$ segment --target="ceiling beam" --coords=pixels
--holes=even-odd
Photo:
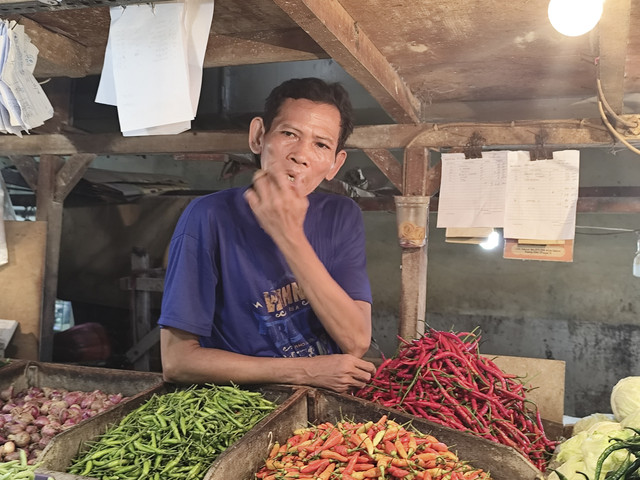
[[[402,165],[390,151],[386,149],[368,149],[366,148],[362,150],[367,156],[380,170],[398,190],[402,191],[403,183],[403,174]]]
[[[355,128],[347,143],[348,149],[383,149],[404,148],[410,143],[416,147],[443,148],[465,148],[474,133],[485,139],[486,148],[530,148],[536,146],[536,136],[545,131],[547,141],[545,147],[553,149],[610,146],[614,143],[599,119],[575,120],[490,124],[475,124],[471,123],[402,125],[403,124],[363,126]],[[113,154],[169,154],[174,155],[184,153],[249,153],[246,131],[189,131],[177,135],[124,137],[120,133],[102,134],[32,134],[21,138],[10,135],[0,136],[0,152],[4,155],[69,155],[77,153]],[[640,141],[640,136],[628,137],[629,141]]]
[[[65,36],[53,32],[44,28],[36,22],[26,17],[21,17],[20,22],[25,28],[25,32],[39,51],[36,66],[34,70],[34,76],[38,78],[57,77],[69,77],[74,78],[83,77],[89,74],[92,60],[89,49]]]
[[[357,23],[341,5],[337,0],[273,0],[304,30],[349,74],[363,86],[380,104],[383,109],[398,123],[410,123],[419,121],[420,103],[396,71],[372,42],[366,33],[360,29]]]
[[[329,58],[328,54],[301,29],[294,29],[265,31],[234,35],[214,35],[210,36],[207,46],[204,63],[205,68],[228,66],[245,65],[324,59]]]
[[[599,76],[605,98],[614,111],[619,114],[623,113],[625,67],[630,31],[630,20],[631,0],[607,0],[604,4],[603,14],[599,24]]]

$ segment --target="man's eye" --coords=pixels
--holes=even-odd
[[[289,131],[282,131],[282,133],[286,136],[294,136],[294,133]]]
[[[330,149],[330,147],[326,144],[322,143],[318,143],[318,146],[321,148]]]

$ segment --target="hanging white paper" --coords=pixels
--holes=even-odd
[[[129,6],[125,9],[118,7],[111,8],[111,27],[96,102],[117,106],[121,129],[124,136],[176,134],[189,129],[196,114],[202,80],[203,63],[213,15],[214,0],[194,0],[184,2]]]
[[[544,240],[566,240],[574,238],[579,179],[579,169],[580,159],[578,150],[553,151],[553,159],[532,161],[515,158],[509,158],[507,173],[507,200],[505,208],[504,238]]]
[[[504,211],[507,176],[507,163],[509,158],[516,158],[521,156],[529,158],[529,152],[501,151],[482,152],[482,158],[468,159],[461,153],[446,153],[441,156],[442,168],[440,193],[439,191],[437,228],[502,227],[504,223]]]

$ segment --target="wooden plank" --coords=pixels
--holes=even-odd
[[[53,348],[53,329],[55,321],[55,303],[57,296],[58,268],[62,225],[63,204],[54,200],[56,175],[63,163],[61,158],[53,155],[41,155],[39,165],[39,176],[36,201],[36,216],[38,220],[43,220],[47,222],[47,233],[46,237],[44,282],[40,328],[39,361],[52,362]]]
[[[401,272],[401,293],[398,335],[406,339],[418,338],[425,330],[427,288],[427,262],[429,217],[428,214],[426,227],[427,235],[425,246],[418,248],[403,248],[401,256],[402,261]],[[433,181],[430,181],[430,153],[428,148],[421,147],[410,147],[405,150],[405,156],[403,164],[403,195],[432,196]]]
[[[407,196],[412,195],[416,195],[421,196],[425,195],[432,196],[435,192],[428,191],[433,187],[430,180],[429,153],[428,149],[424,147],[410,147],[405,150],[405,156],[403,172],[403,186],[402,193]]]
[[[91,62],[91,58],[86,47],[68,37],[44,28],[32,20],[24,16],[20,18],[20,22],[25,28],[25,32],[30,38],[33,44],[38,46],[39,52],[34,75],[39,78],[48,77],[68,77],[75,78],[87,76]]]
[[[38,178],[38,167],[34,158],[26,155],[10,155],[9,158],[16,167],[28,185],[34,192],[37,190]]]
[[[143,290],[138,291],[136,288],[132,293],[131,298],[132,326],[131,324],[133,344],[137,346],[142,339],[151,331],[151,301],[150,292]],[[149,268],[149,256],[147,252],[141,249],[134,249],[131,256],[131,267],[132,271],[136,277],[145,277],[146,272]],[[149,353],[145,350],[134,362],[134,369],[138,371],[149,371]]]
[[[394,186],[400,190],[402,190],[402,165],[393,155],[388,149],[363,149],[363,151],[391,182]]]
[[[0,267],[0,318],[19,321],[19,328],[15,333],[13,339],[5,353],[7,357],[32,360],[38,360],[39,351],[40,323],[44,278],[46,232],[47,226],[45,222],[35,222],[5,221],[4,225],[9,259],[9,263]]]
[[[208,42],[204,62],[204,68],[242,65],[314,60],[330,58],[329,56],[307,33],[300,29],[286,29],[255,32],[250,32],[245,34],[211,35]]]
[[[96,156],[95,154],[74,154],[69,157],[57,174],[56,179],[56,183],[54,196],[54,200],[62,203],[70,192],[82,177],[88,168],[90,164]]]
[[[341,5],[338,1],[316,0],[274,0],[289,16],[313,38],[319,45],[378,101],[383,109],[396,121],[402,123],[419,122],[420,102],[413,94],[394,68],[372,42],[366,32],[361,30],[358,24]]]
[[[599,75],[606,100],[617,114],[623,114],[623,108],[625,72],[625,65],[630,32],[630,20],[631,0],[607,0],[604,4],[603,14],[598,26],[599,36],[599,56],[598,60],[599,68]]]
[[[543,130],[547,133],[547,146],[552,149],[575,148],[613,145],[613,140],[599,119],[571,120],[564,120],[520,122],[483,124],[465,123],[438,124],[428,123],[417,125],[377,125],[356,127],[347,142],[348,148],[405,148],[410,142],[416,147],[447,148],[464,148],[472,135],[476,133],[486,139],[485,146],[490,147],[531,148],[536,145],[536,134]],[[639,136],[629,138],[629,140],[640,140]]]
[[[548,134],[547,146],[551,148],[575,148],[613,145],[612,139],[599,119],[579,121],[575,120],[539,122],[528,124],[487,124],[477,125],[470,123],[403,125],[381,125],[356,127],[347,142],[347,149],[380,149],[405,148],[413,139],[415,147],[446,148],[464,148],[472,134],[476,132],[486,139],[486,147],[533,148],[536,144],[535,135],[543,128]],[[120,134],[67,134],[33,135],[22,138],[10,135],[0,136],[0,149],[4,155],[39,155],[43,154],[68,155],[77,153],[114,154],[170,154],[193,153],[249,153],[247,133],[242,131],[190,131],[177,135],[134,137],[124,137]],[[638,136],[627,138],[631,141],[640,140]]]
[[[565,362],[560,360],[529,358],[525,357],[503,356],[492,357],[488,355],[483,355],[493,360],[500,369],[507,373],[514,374],[522,378],[526,385],[533,388],[527,393],[527,399],[535,403],[542,417],[553,422],[563,423],[564,409],[565,369]]]

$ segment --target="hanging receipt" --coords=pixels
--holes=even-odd
[[[509,159],[507,171],[507,185],[504,233],[504,238],[547,240],[568,240],[574,238],[579,181],[579,150],[567,150],[553,152],[553,159],[532,161],[516,158]]]

